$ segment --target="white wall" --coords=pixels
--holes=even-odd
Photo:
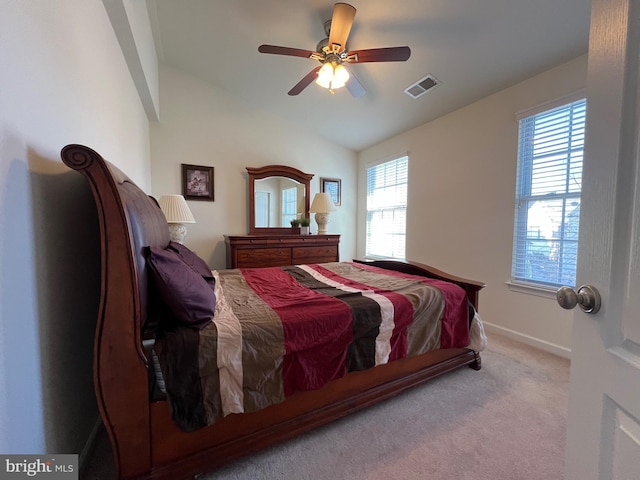
[[[92,384],[92,354],[99,288],[99,242],[95,208],[86,180],[60,163],[60,148],[69,143],[87,144],[125,171],[144,188],[149,189],[150,174],[148,122],[102,2],[81,0],[2,0],[0,12],[0,453],[80,453],[98,416]]]
[[[366,204],[365,187],[367,163],[409,151],[409,189],[407,229],[407,258],[425,263],[458,275],[487,282],[487,287],[481,292],[480,309],[484,321],[507,333],[566,356],[570,347],[572,313],[560,309],[553,298],[545,298],[511,291],[505,283],[510,278],[512,246],[518,131],[515,113],[585,88],[587,56],[583,56],[424,125],[383,142],[360,153],[359,158],[359,188],[358,225],[364,225]],[[364,229],[358,231],[358,255],[364,255]],[[427,102],[429,97],[425,95],[420,101]]]
[[[231,98],[225,91],[165,65],[160,70],[161,121],[151,125],[152,167],[153,195],[181,193],[181,163],[214,166],[215,202],[188,201],[197,223],[189,226],[185,244],[206,260],[213,269],[226,268],[226,256],[223,234],[248,234],[248,181],[245,167],[258,167],[271,164],[287,165],[315,175],[311,182],[312,196],[320,190],[320,177],[342,178],[342,205],[330,216],[329,233],[341,233],[340,256],[341,260],[351,260],[355,252],[355,232],[353,221],[356,215],[356,193],[357,161],[355,153],[326,141],[297,126]],[[318,227],[312,218],[311,231],[316,232]]]

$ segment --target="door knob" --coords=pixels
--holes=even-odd
[[[557,292],[556,296],[558,304],[565,309],[573,309],[578,303],[584,312],[594,314],[598,312],[601,306],[601,298],[599,292],[595,287],[587,285],[588,286],[581,286],[576,293],[571,287],[561,287]]]

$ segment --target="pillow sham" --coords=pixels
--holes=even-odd
[[[211,269],[204,260],[186,246],[177,242],[171,241],[170,242],[167,248],[168,249],[176,253],[182,260],[185,263],[192,268],[204,278],[208,280],[213,279],[213,275]]]
[[[147,262],[153,283],[162,300],[171,311],[176,320],[185,325],[201,329],[208,325],[212,320],[215,312],[216,298],[213,288],[202,275],[189,265],[173,250],[154,247],[147,247],[146,252]]]

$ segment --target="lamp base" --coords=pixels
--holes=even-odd
[[[329,222],[329,213],[315,213],[315,218],[316,222],[318,225],[318,234],[326,234],[327,232],[327,225]]]
[[[169,227],[170,237],[171,240],[178,243],[183,244],[185,238],[187,233],[187,228],[184,224],[174,223],[168,223]]]

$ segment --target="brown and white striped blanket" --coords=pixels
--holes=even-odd
[[[361,264],[343,262],[267,268],[214,271],[217,302],[213,322],[203,330],[181,327],[163,333],[156,343],[173,417],[180,428],[190,431],[206,426],[231,413],[251,412],[282,401],[295,392],[317,389],[351,371],[367,369],[401,358],[417,355],[434,349],[464,347],[469,344],[469,308],[464,290],[450,283],[385,270]]]

